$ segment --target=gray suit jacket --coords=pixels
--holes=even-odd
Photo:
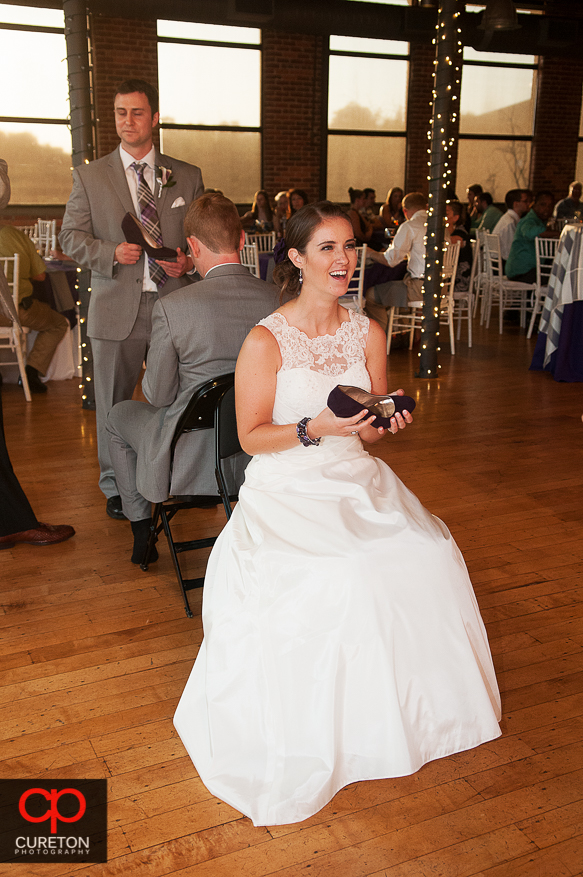
[[[81,265],[92,270],[91,295],[88,316],[88,337],[119,341],[128,337],[136,320],[141,296],[144,270],[144,253],[135,265],[114,265],[114,255],[117,245],[126,239],[120,226],[125,213],[135,211],[118,148],[103,158],[73,170],[73,189],[67,205],[59,239],[63,251]],[[204,192],[200,168],[156,152],[156,166],[171,168],[176,185],[162,189],[159,199],[156,185],[155,198],[164,244],[169,247],[186,251],[186,240],[183,229],[183,223],[189,204]],[[191,282],[188,276],[169,278],[159,293],[161,297]],[[182,196],[185,205],[172,208],[173,203]]]
[[[151,342],[142,388],[152,406],[152,417],[141,438],[137,463],[137,486],[140,493],[153,503],[168,498],[168,479],[170,460],[170,446],[177,422],[196,388],[214,377],[234,371],[240,348],[250,329],[279,306],[279,288],[253,277],[241,264],[228,264],[213,269],[205,279],[160,299],[154,306]],[[214,472],[213,430],[208,430],[184,435],[176,449],[171,492],[175,494],[217,494]],[[231,492],[238,490],[249,457],[241,453],[234,459],[231,469]]]

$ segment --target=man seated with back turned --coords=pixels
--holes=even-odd
[[[279,288],[253,277],[240,262],[240,250],[244,243],[244,234],[235,204],[222,195],[209,192],[190,204],[184,223],[185,233],[194,265],[204,280],[175,291],[159,299],[153,307],[151,341],[142,388],[148,402],[124,401],[117,404],[108,412],[107,429],[111,457],[125,516],[130,520],[134,539],[132,562],[140,563],[143,557],[151,523],[151,503],[164,501],[169,495],[170,446],[177,423],[196,388],[213,378],[234,371],[240,348],[250,329],[279,306]],[[217,487],[214,472],[214,435],[211,429],[184,436],[174,462],[172,488],[173,495],[217,496]],[[231,459],[231,470],[227,477],[238,490],[248,458],[241,453]]]
[[[406,220],[397,230],[393,241],[385,253],[370,251],[367,255],[380,264],[394,266],[406,259],[408,260],[407,271],[403,280],[394,280],[371,287],[366,291],[366,312],[386,330],[388,324],[387,307],[407,307],[410,302],[422,300],[422,287],[425,268],[425,230],[427,219],[427,200],[423,194],[414,192],[406,195],[401,204]]]
[[[555,234],[546,232],[547,223],[552,215],[554,204],[554,197],[551,191],[542,190],[536,194],[533,206],[527,214],[518,222],[508,258],[505,266],[508,279],[531,284],[536,281],[536,259],[535,238],[538,236],[547,237]]]

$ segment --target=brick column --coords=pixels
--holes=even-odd
[[[145,80],[158,88],[157,33],[156,20],[125,19],[109,18],[93,15],[91,19],[91,42],[93,67],[94,99],[96,118],[96,149],[98,158],[112,151],[120,143],[115,130],[113,103],[117,86],[126,79],[136,78]],[[158,146],[159,140],[157,130],[155,140]]]
[[[530,173],[530,186],[533,190],[548,189],[554,192],[557,199],[567,197],[569,184],[575,175],[583,82],[583,60],[570,58],[541,57],[539,63],[534,135],[531,154]]]
[[[295,187],[303,188],[313,201],[323,197],[325,190],[325,164],[322,159],[327,93],[327,55],[324,37],[266,30],[262,34],[262,115],[263,137],[262,172],[264,187],[272,197],[280,190]]]
[[[410,42],[410,56],[407,111],[407,145],[405,179],[405,192],[418,191],[428,195],[428,152],[429,142],[427,138],[432,114],[432,100],[435,46],[431,44]]]

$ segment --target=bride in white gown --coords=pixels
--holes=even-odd
[[[377,324],[338,305],[357,262],[351,224],[341,210],[327,203],[305,207],[290,220],[285,234],[289,253],[278,271],[288,292],[301,293],[251,330],[237,363],[236,391],[239,432],[243,447],[252,457],[234,514],[215,544],[207,569],[203,601],[204,640],[173,720],[179,734],[208,790],[252,819],[256,826],[303,821],[323,807],[344,786],[355,781],[412,774],[428,761],[474,747],[499,735],[500,700],[486,634],[463,558],[444,523],[429,513],[384,463],[368,454],[361,441],[373,442],[411,422],[409,413],[392,419],[390,430],[374,429],[367,411],[350,418],[337,418],[326,406],[328,394],[336,384],[351,384],[379,394],[387,393],[385,335]]]

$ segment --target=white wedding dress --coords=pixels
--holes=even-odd
[[[316,813],[344,786],[355,781],[412,774],[428,761],[476,746],[499,735],[500,699],[485,631],[463,558],[445,525],[427,511],[385,463],[367,454],[358,437],[325,437],[320,445],[255,456],[248,466],[238,505],[215,545],[208,564],[203,599],[204,640],[174,717],[175,726],[207,789],[260,825],[296,823]],[[352,312],[335,335],[310,340],[276,312],[262,322],[278,340],[284,364],[278,374],[273,422],[291,424],[324,410],[329,392],[338,382],[371,389],[364,355],[369,319]]]

